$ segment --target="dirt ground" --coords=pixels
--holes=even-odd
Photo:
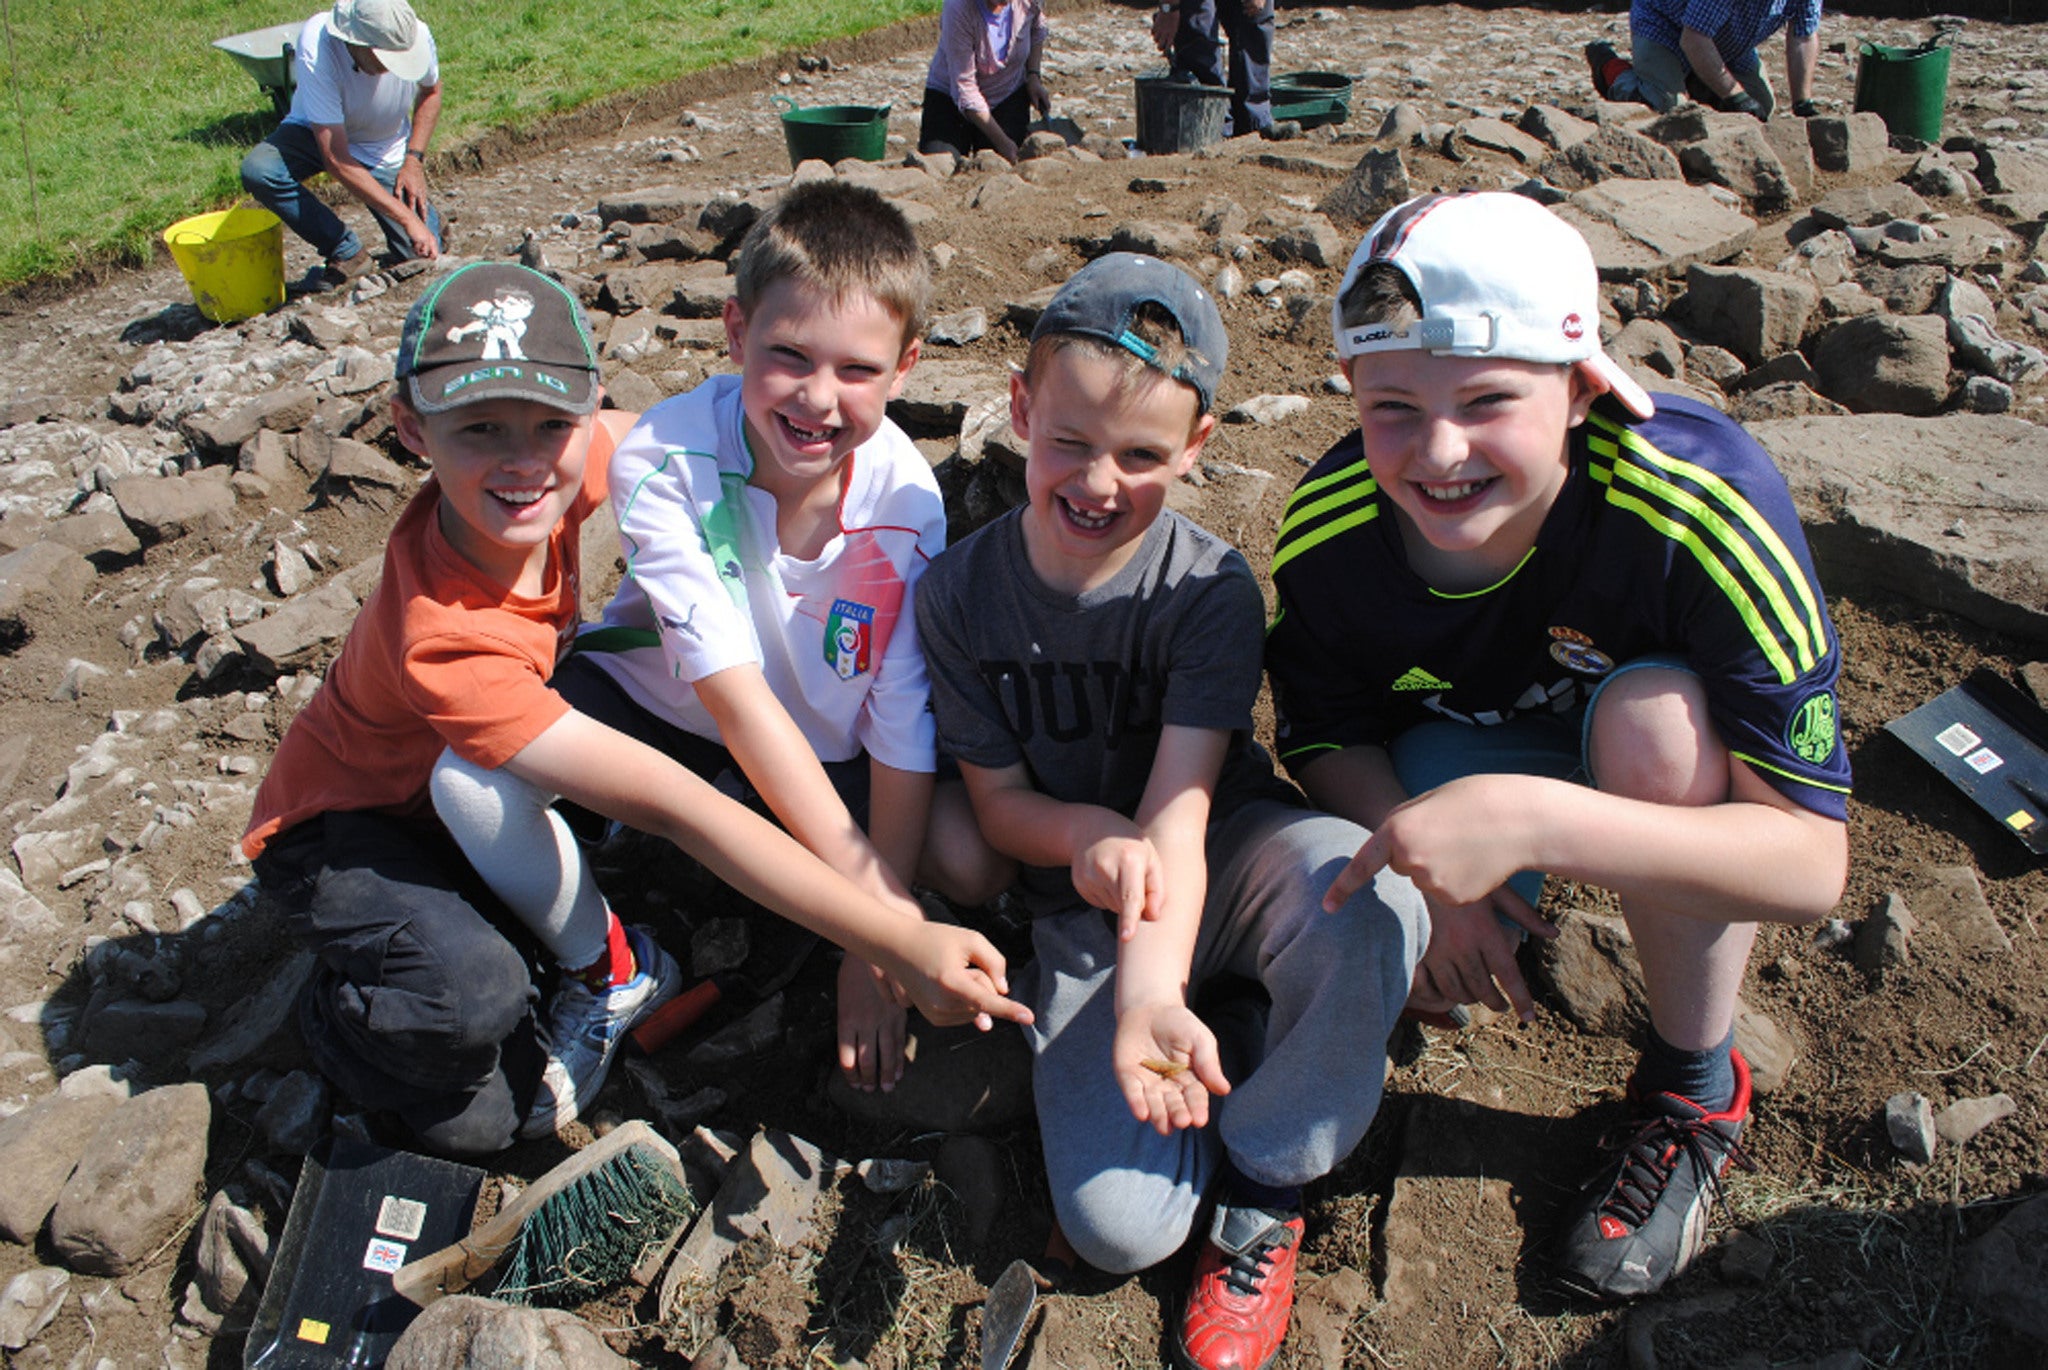
[[[1280,1365],[1380,1366],[1768,1366],[1854,1352],[1849,1364],[1971,1367],[2048,1365],[2048,1351],[2000,1329],[1957,1290],[1958,1252],[2020,1201],[2048,1187],[2048,1003],[2042,993],[2048,873],[1881,727],[1984,665],[2012,674],[2046,652],[1921,606],[1903,593],[1829,601],[1846,653],[1841,719],[1855,765],[1850,884],[1836,915],[1854,925],[1937,866],[1972,867],[2014,949],[1993,958],[1966,953],[1925,923],[1910,965],[1874,982],[1805,928],[1766,928],[1745,991],[1801,1048],[1785,1087],[1759,1103],[1746,1143],[1761,1168],[1732,1178],[1719,1236],[1748,1233],[1769,1248],[1768,1273],[1746,1277],[1718,1254],[1635,1313],[1563,1304],[1542,1287],[1543,1243],[1597,1136],[1616,1121],[1630,1043],[1578,1031],[1547,1001],[1534,1028],[1498,1024],[1404,1039],[1379,1119],[1358,1154],[1312,1190],[1301,1285],[1356,1269],[1374,1290],[1352,1318],[1291,1338]],[[986,1241],[971,1241],[966,1203],[934,1186],[888,1199],[847,1186],[815,1244],[790,1253],[747,1248],[718,1291],[669,1326],[624,1299],[590,1310],[636,1363],[678,1366],[722,1331],[753,1367],[861,1361],[872,1367],[976,1364],[980,1297],[1009,1259],[1039,1254],[1049,1220],[1030,1126],[999,1134],[1003,1203]],[[259,738],[224,730],[255,678],[199,683],[189,663],[124,642],[122,627],[196,572],[239,586],[258,581],[271,537],[295,527],[344,567],[375,555],[389,524],[325,505],[262,510],[243,503],[237,535],[165,543],[106,575],[83,612],[0,648],[0,736],[29,739],[5,812],[17,824],[49,802],[73,758],[120,713],[181,706],[200,718],[130,764],[155,787],[231,781],[241,758],[265,761],[291,711],[268,694]],[[1281,217],[1312,207],[1332,183],[1326,173],[1260,161],[1276,150],[1348,165],[1363,148],[1325,134],[1285,146],[1250,143],[1221,156],[1077,164],[994,210],[972,208],[973,176],[919,196],[934,211],[919,233],[958,254],[939,274],[935,313],[983,307],[995,324],[981,341],[925,356],[1005,364],[1023,353],[1002,305],[1065,278],[1126,219],[1190,222],[1213,196]],[[488,257],[611,191],[671,182],[721,188],[768,184],[789,169],[765,99],[773,73],[744,88],[676,107],[630,109],[617,126],[503,148],[445,179],[455,252]],[[1314,396],[1310,413],[1276,427],[1224,424],[1210,446],[1211,479],[1178,502],[1264,566],[1287,493],[1306,466],[1353,422],[1348,400],[1331,392],[1325,314],[1301,319],[1249,290],[1223,306],[1233,348],[1223,405],[1264,393]],[[817,956],[790,989],[790,1029],[771,1057],[718,1072],[688,1072],[676,1052],[657,1059],[678,1094],[712,1083],[729,1093],[716,1127],[782,1126],[842,1156],[935,1156],[941,1137],[859,1123],[828,1103],[831,967]],[[1365,46],[1443,50],[1465,79],[1501,43],[1536,52],[1545,75],[1491,92],[1492,100],[1583,100],[1576,48],[1615,16],[1440,9],[1285,12],[1281,38],[1334,67]],[[6,376],[8,393],[95,415],[183,288],[162,265],[0,314],[0,359],[61,343],[66,365]],[[1085,1274],[1052,1300],[1028,1350],[1040,1366],[1141,1366],[1160,1362],[1192,1258],[1126,1280]],[[76,1297],[18,1365],[159,1364],[190,1261],[176,1245],[84,1314]],[[87,938],[144,943],[86,881],[36,893],[67,922],[61,939],[0,947],[0,1008],[80,994]],[[2005,1091],[2019,1112],[1923,1168],[1899,1160],[1882,1126],[1884,1100],[1910,1088],[1936,1103]],[[210,906],[247,879],[234,850],[247,801],[222,803],[148,855],[155,896],[189,886]],[[219,1018],[286,950],[274,928],[244,918],[210,938],[180,938],[189,987]],[[683,864],[644,853],[608,876],[616,903],[675,936],[731,907]],[[799,93],[806,103],[862,102],[920,79],[927,34],[911,30],[893,63],[874,41]],[[217,1109],[210,1187],[259,1150],[246,1102]],[[1507,167],[1417,155],[1415,186],[1499,185]],[[239,1336],[178,1341],[175,1363],[239,1364]],[[1055,66],[1055,91],[1128,88],[1123,69]],[[647,370],[671,390],[702,375],[713,354],[676,352]],[[533,1177],[562,1154],[553,1143],[510,1152],[493,1174]],[[54,693],[75,658],[111,668],[74,701]],[[0,1073],[8,1098],[47,1091],[47,1066]],[[1850,69],[1837,53],[1823,69],[1822,95],[1846,106]],[[1413,96],[1434,117],[1449,117],[1449,74]],[[1552,890],[1551,911],[1605,907],[1597,891]],[[640,1110],[635,1087],[620,1079],[600,1101],[615,1116]],[[1760,234],[1750,262],[1772,266],[1784,252],[1782,226]],[[0,1282],[37,1262],[37,1252],[2,1247]],[[1076,23],[1139,27],[1136,14],[1088,9]],[[1364,96],[1346,138],[1369,136],[1378,114]],[[2039,27],[2015,26],[2011,42],[2048,49]],[[1277,274],[1283,264],[1255,253],[1246,280]],[[153,1080],[180,1078],[176,1061],[145,1061]],[[376,347],[394,342],[400,311],[386,311]],[[32,1027],[0,1019],[20,1045],[36,1050]],[[1312,274],[1332,291],[1341,263]],[[1398,1194],[1411,1216],[1388,1224]]]

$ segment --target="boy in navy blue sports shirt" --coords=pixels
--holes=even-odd
[[[1272,563],[1279,604],[1266,651],[1284,761],[1315,803],[1374,831],[1329,896],[1333,903],[1383,865],[1413,878],[1429,902],[1433,931],[1409,1003],[1424,1013],[1473,1002],[1535,1014],[1514,955],[1525,931],[1555,935],[1535,910],[1543,872],[1616,890],[1642,963],[1653,1029],[1629,1088],[1637,1125],[1588,1186],[1557,1251],[1562,1283],[1600,1299],[1646,1294],[1683,1269],[1704,1243],[1708,1208],[1738,1147],[1750,1097],[1748,1068],[1732,1045],[1733,1007],[1759,921],[1809,922],[1832,909],[1846,881],[1848,764],[1836,727],[1837,643],[1786,485],[1766,453],[1730,419],[1687,399],[1648,396],[1600,350],[1597,271],[1579,233],[1531,200],[1493,193],[1415,199],[1384,216],[1352,257],[1333,313],[1336,341],[1354,388],[1361,425],[1309,471],[1291,500]]]

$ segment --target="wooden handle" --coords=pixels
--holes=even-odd
[[[488,1273],[509,1248],[525,1223],[546,1201],[584,1178],[588,1173],[634,1145],[651,1146],[682,1175],[679,1153],[644,1121],[632,1119],[544,1174],[494,1217],[461,1241],[401,1266],[392,1276],[394,1291],[423,1308],[444,1295],[459,1293]]]

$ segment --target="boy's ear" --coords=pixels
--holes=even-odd
[[[728,296],[723,306],[722,315],[731,361],[736,365],[744,367],[746,316],[736,296]]]
[[[392,425],[402,445],[409,451],[424,460],[431,461],[421,416],[401,394],[394,394],[390,401]]]
[[[1191,431],[1188,444],[1175,464],[1175,476],[1184,475],[1193,468],[1209,437],[1217,425],[1217,416],[1211,411],[1201,415]]]
[[[1028,446],[1029,442],[1029,391],[1025,373],[1021,370],[1013,370],[1010,375],[1010,425],[1016,437]]]
[[[1574,428],[1584,424],[1591,406],[1608,388],[1595,379],[1581,366],[1575,364],[1569,367],[1568,418],[1568,427]]]
[[[897,398],[911,371],[921,356],[921,339],[913,337],[903,349],[890,385],[888,397],[891,401]]]

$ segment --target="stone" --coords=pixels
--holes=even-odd
[[[983,396],[999,390],[1007,394],[1008,380],[1006,370],[980,362],[926,359],[910,372],[897,398],[889,403],[888,415],[913,435],[958,433],[970,407]]]
[[[604,379],[607,407],[635,414],[643,413],[667,397],[667,393],[653,381],[629,366],[619,365],[610,369]]]
[[[2039,1343],[2048,1342],[2048,1195],[2036,1195],[2018,1204],[1997,1225],[1967,1246],[1960,1255],[1958,1284],[1964,1296],[1986,1317]]]
[[[297,385],[272,389],[225,410],[205,409],[185,416],[179,422],[179,431],[200,451],[221,454],[237,451],[260,431],[293,432],[311,421],[319,398],[311,386]]]
[[[1968,866],[1946,866],[1927,869],[1911,898],[1922,922],[1950,937],[1959,949],[1969,953],[2002,955],[2012,952],[2012,941],[1991,911],[1975,868]]]
[[[1678,155],[1681,166],[1690,181],[1722,185],[1749,201],[1761,212],[1775,212],[1799,200],[1798,192],[1762,126],[1749,119],[1743,126],[1716,133],[1703,141],[1685,146]]]
[[[1010,423],[1008,394],[1007,390],[977,399],[963,418],[959,441],[958,456],[961,461],[970,465],[992,458],[1020,475],[1024,470],[1026,455],[1024,445],[1016,437]]]
[[[1111,251],[1136,252],[1167,259],[1191,260],[1202,256],[1209,248],[1199,229],[1188,223],[1133,219],[1119,223],[1108,236]]]
[[[1268,243],[1268,249],[1275,259],[1282,262],[1299,262],[1315,267],[1339,269],[1347,262],[1351,246],[1337,230],[1328,217],[1319,215],[1301,221],[1274,234]]]
[[[1002,1209],[1008,1185],[1007,1159],[1002,1148],[987,1138],[970,1134],[953,1134],[942,1143],[934,1162],[934,1174],[961,1202],[966,1214],[966,1235],[971,1248],[978,1250],[986,1244]]]
[[[1995,195],[2032,196],[2048,194],[2048,157],[2036,151],[1981,142],[1977,147],[1977,175],[1985,190]]]
[[[1525,131],[1493,118],[1480,117],[1463,120],[1457,127],[1454,137],[1471,148],[1507,154],[1517,162],[1526,165],[1533,165],[1542,160],[1552,149],[1551,145]]]
[[[1765,1283],[1775,1262],[1775,1249],[1768,1240],[1748,1232],[1737,1232],[1722,1244],[1718,1252],[1718,1269],[1723,1279],[1735,1284],[1759,1287]]]
[[[1843,320],[1827,327],[1814,338],[1811,356],[1823,393],[1856,412],[1879,411],[1912,415],[1932,414],[1946,402],[1950,388],[1948,330],[1945,321],[1934,315],[1873,315]]]
[[[827,1102],[862,1121],[933,1132],[995,1134],[1026,1123],[1033,1117],[1031,1054],[1019,1033],[983,1033],[969,1026],[938,1028],[919,1022],[910,1029],[905,1070],[895,1089],[886,1093],[855,1091],[836,1070],[827,1084]]]
[[[1586,236],[1603,280],[1633,280],[1641,276],[1682,270],[1697,262],[1718,263],[1731,259],[1747,247],[1757,228],[1754,221],[1716,199],[1708,190],[1673,180],[1621,180],[1606,182],[1574,193],[1556,212]]]
[[[695,222],[706,209],[707,197],[703,191],[677,185],[662,185],[614,193],[600,198],[597,207],[598,217],[606,224],[616,223],[639,224],[646,223]]]
[[[217,1314],[245,1316],[253,1312],[268,1273],[270,1241],[253,1214],[235,1204],[225,1190],[215,1191],[198,1226],[194,1250],[195,1281],[205,1306]]]
[[[2009,413],[2016,398],[2014,388],[1990,376],[1976,375],[1965,380],[1962,390],[1964,406],[1972,413],[1990,415]]]
[[[187,1083],[150,1090],[118,1106],[100,1124],[60,1194],[50,1218],[50,1246],[74,1271],[119,1277],[132,1270],[178,1229],[201,1195],[212,1105],[204,1085]]]
[[[1682,378],[1688,366],[1682,341],[1669,326],[1655,319],[1639,317],[1626,324],[1605,346],[1605,351],[1617,360],[1637,366],[1666,378]]]
[[[163,1004],[138,999],[119,999],[91,1010],[84,1018],[80,1048],[93,1058],[110,1061],[173,1059],[202,1034],[208,1014],[203,1004],[193,1000],[174,1000]]]
[[[927,341],[946,346],[965,346],[985,336],[989,326],[987,312],[979,307],[934,318],[925,332]]]
[[[261,620],[235,629],[234,638],[257,666],[271,677],[294,672],[314,665],[323,647],[346,636],[360,605],[356,595],[344,578],[336,577],[315,589],[297,596]]]
[[[1874,589],[1899,594],[2002,631],[2037,639],[2048,634],[2048,533],[2038,512],[2048,505],[2048,430],[2013,418],[1959,415],[1911,420],[1885,414],[1762,422],[1751,429],[1787,477],[1824,585],[1839,595]],[[1970,534],[1960,540],[1951,531],[1960,514]],[[1930,489],[1955,492],[1930,500]],[[1914,911],[1929,921],[1916,897]]]
[[[1571,114],[1554,106],[1538,103],[1528,106],[1518,120],[1517,127],[1552,148],[1562,150],[1593,137],[1599,130],[1599,125]]]
[[[284,1077],[258,1111],[254,1122],[273,1152],[301,1156],[311,1150],[327,1132],[329,1100],[327,1083],[321,1077],[303,1070],[294,1070]]]
[[[416,481],[407,471],[367,444],[336,437],[328,445],[327,460],[316,486],[325,498],[335,501],[354,500],[382,513],[397,509],[401,496],[413,488]]]
[[[1413,192],[1408,170],[1397,145],[1368,149],[1346,179],[1316,204],[1317,212],[1334,222],[1356,228],[1368,227],[1388,210],[1410,198]],[[1395,113],[1390,112],[1388,119],[1392,121]]]
[[[1572,916],[1559,920],[1559,936],[1542,943],[1539,955],[1542,974],[1561,1011],[1581,1030],[1601,1036],[1627,1037],[1647,1019],[1647,999],[1640,968],[1626,925],[1620,919],[1574,911]]]
[[[1859,969],[1872,976],[1881,976],[1889,970],[1911,964],[1911,941],[1916,922],[1903,896],[1893,890],[1887,893],[1881,907],[1857,927],[1854,945],[1854,962]]]
[[[1763,137],[1769,145],[1794,193],[1794,204],[1811,199],[1816,184],[1816,169],[1812,154],[1810,141],[1802,119],[1781,116],[1773,118],[1762,126]]]
[[[1307,396],[1267,394],[1251,397],[1231,407],[1223,416],[1227,423],[1248,423],[1264,426],[1282,422],[1308,412],[1313,404]]]
[[[190,476],[166,477],[140,475],[123,477],[115,481],[111,492],[123,518],[134,528],[145,546],[206,531],[221,532],[229,528],[235,497],[224,470],[213,467],[214,476],[203,471]]]
[[[1940,1140],[1952,1145],[1964,1144],[1993,1124],[2017,1112],[2019,1104],[2010,1096],[2001,1092],[1992,1095],[1961,1100],[1941,1111],[1934,1119],[1935,1131]]]
[[[1289,1342],[1307,1354],[1310,1364],[1325,1366],[1346,1365],[1346,1342],[1360,1313],[1374,1302],[1375,1295],[1369,1280],[1353,1267],[1341,1266],[1334,1271],[1299,1288],[1293,1314],[1294,1324]]]
[[[70,1273],[60,1268],[44,1266],[22,1272],[11,1279],[0,1293],[0,1349],[19,1351],[27,1347],[54,1320],[68,1293]]]
[[[1868,186],[1844,186],[1831,191],[1812,205],[1809,211],[1816,222],[1826,228],[1874,227],[1898,220],[1920,221],[1932,213],[1931,207],[1908,187],[1895,181]]]
[[[1838,173],[1862,173],[1882,166],[1889,157],[1889,133],[1881,117],[1875,113],[1863,112],[1842,117],[1822,116],[1805,120],[1815,164],[1820,170]]]
[[[811,1236],[814,1210],[826,1187],[835,1182],[844,1165],[808,1142],[776,1129],[757,1131],[745,1151],[729,1166],[708,1213],[694,1224],[678,1248],[661,1289],[659,1305],[663,1319],[672,1315],[685,1288],[713,1279],[739,1241],[764,1234],[776,1245],[785,1249],[807,1240]]]
[[[1887,1134],[1895,1149],[1908,1161],[1924,1165],[1932,1160],[1937,1141],[1931,1104],[1923,1095],[1909,1091],[1896,1094],[1886,1101],[1885,1122]]]
[[[47,538],[0,557],[0,623],[12,623],[17,630],[61,614],[83,600],[97,577],[93,564],[75,550]]]
[[[1784,272],[1696,264],[1688,268],[1683,306],[1685,319],[1701,338],[1729,349],[1753,367],[1767,359],[1797,350],[1819,303],[1819,289],[1801,278]]]
[[[1995,307],[1979,288],[1961,278],[1950,278],[1937,297],[1934,312],[1948,321],[1949,338],[1957,361],[2010,385],[2026,384],[2048,373],[2048,358],[2037,348],[2003,339],[1995,328]]]
[[[1745,425],[1774,420],[1818,416],[1848,415],[1849,411],[1843,406],[1819,394],[1803,381],[1785,380],[1741,390],[1730,411],[1732,416]]]
[[[565,1310],[522,1307],[469,1295],[454,1295],[434,1301],[404,1330],[384,1362],[388,1370],[495,1370],[516,1366],[532,1370],[628,1370],[632,1363],[611,1351],[594,1328]]]
[[[1752,1087],[1757,1094],[1766,1096],[1777,1093],[1783,1086],[1799,1056],[1798,1045],[1790,1034],[1773,1019],[1738,996],[1733,1029],[1735,1048],[1741,1052],[1751,1069]]]
[[[46,1095],[0,1122],[0,1233],[16,1243],[32,1244],[54,1206],[65,1183],[101,1123],[121,1101],[107,1096],[71,1097],[58,1093]]]
[[[1616,126],[1603,126],[1591,137],[1569,145],[1538,164],[1535,172],[1544,180],[1572,191],[1608,182],[1634,180],[1682,182],[1684,172],[1676,155],[1668,148],[1641,134]]]
[[[732,279],[724,263],[717,261],[694,262],[674,272],[665,303],[657,301],[652,305],[664,314],[687,319],[717,319],[722,315],[725,302],[733,293]]]
[[[698,228],[694,222],[671,221],[662,223],[649,223],[635,226],[627,240],[640,257],[650,262],[696,260],[713,254],[718,246],[717,242]],[[612,273],[607,273],[607,284]]]

